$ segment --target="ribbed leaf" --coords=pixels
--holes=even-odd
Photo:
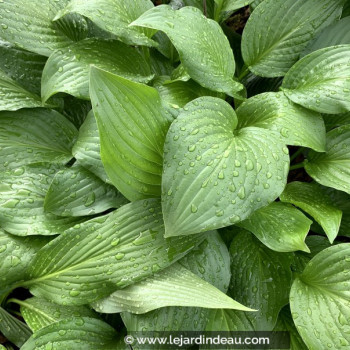
[[[231,276],[230,269],[230,256],[227,248],[217,232],[210,232],[202,243],[183,258],[179,260],[180,264],[198,276],[222,291],[226,294]],[[178,330],[183,331],[204,331],[210,311],[211,309],[182,307],[165,307],[143,314],[137,315],[125,312],[122,315],[123,320],[129,332],[138,331],[161,331],[166,330],[174,331]]]
[[[93,215],[104,211],[111,208],[118,208],[122,205],[128,202],[113,186],[106,184],[100,179],[84,168],[80,166],[74,166],[70,168],[58,171],[51,184],[46,195],[44,205],[45,211],[62,216],[76,216]]]
[[[52,21],[57,12],[67,4],[68,0],[57,1],[51,0],[34,0],[30,1],[20,0],[5,0],[0,3],[0,11],[2,24],[0,28],[0,37],[5,40],[17,46],[44,56],[49,56],[54,50],[62,48],[72,42],[59,28],[57,24]]]
[[[261,77],[257,76],[250,72],[246,77],[242,79],[242,81],[246,87],[248,97],[252,97],[256,95],[271,91],[272,92],[276,92],[280,89],[279,88],[282,83],[282,77],[268,78]]]
[[[0,41],[0,54],[1,58],[0,65],[0,69],[4,71],[8,76],[24,88],[29,91],[36,94],[40,94],[41,76],[47,58],[24,50],[3,41]]]
[[[32,333],[26,324],[25,324],[10,314],[4,309],[0,306],[0,331],[6,338],[19,347],[21,347],[31,335]]]
[[[319,186],[315,184],[299,182],[292,182],[287,185],[280,197],[281,201],[293,204],[299,207],[313,217],[322,227],[326,233],[332,244],[338,233],[342,215],[342,211],[333,205],[332,201],[324,190]]]
[[[91,97],[95,116],[97,121],[101,143],[101,157],[107,174],[111,181],[124,196],[130,200],[156,197],[160,196],[160,189],[164,140],[169,124],[165,110],[162,106],[157,90],[151,87],[130,81],[115,75],[92,67],[90,77]]]
[[[149,39],[154,32],[153,31],[141,28],[130,27],[128,25],[153,6],[152,2],[149,0],[134,0],[130,2],[129,0],[73,0],[61,11],[57,15],[54,20],[56,20],[72,12],[77,13],[88,18],[102,29],[115,35],[121,40],[127,44],[134,45],[139,45],[154,46],[156,43]]]
[[[302,53],[302,57],[310,53],[318,50],[324,48],[332,46],[346,44],[350,44],[350,30],[349,32],[350,24],[350,17],[342,19],[327,27],[314,38],[305,49]]]
[[[96,311],[104,313],[114,313],[126,311],[138,314],[142,314],[162,307],[171,306],[199,307],[213,309],[221,308],[226,309],[234,309],[246,311],[254,311],[234,301],[212,285],[199,277],[177,262],[166,269],[146,279],[121,290],[115,292],[108,297],[94,303],[93,306]]]
[[[323,119],[320,114],[306,109],[291,102],[281,92],[277,93],[263,93],[249,99],[245,102],[237,109],[238,123],[238,128],[253,126],[275,131],[279,132],[282,141],[289,145],[294,145],[308,147],[320,152],[325,151],[326,137],[326,132]]]
[[[68,306],[58,305],[47,300],[41,298],[34,297],[22,301],[18,300],[14,300],[14,302],[20,305],[20,310],[23,317],[26,322],[33,332],[36,332],[41,329],[55,323],[72,316],[77,317],[83,317],[98,318],[97,314],[86,306]]]
[[[252,127],[236,130],[237,118],[231,106],[224,101],[214,97],[203,97],[195,100],[186,105],[184,110],[172,124],[167,135],[165,146],[164,172],[162,180],[162,204],[167,236],[183,235],[190,234],[231,225],[245,219],[254,211],[270,203],[282,192],[285,185],[289,162],[287,148],[269,131]]]
[[[350,52],[350,45],[340,45],[318,50],[306,56],[296,63],[288,72],[283,82],[282,87],[283,92],[294,102],[312,110],[323,113],[333,114],[344,113],[350,111],[350,67],[348,64]]]
[[[216,7],[215,5],[214,15],[214,19],[218,21],[219,22],[221,22],[225,20],[230,17],[233,12],[252,3],[255,0],[214,0]]]
[[[70,95],[66,95],[64,98],[63,103],[64,104],[62,114],[69,120],[78,128],[82,125],[92,107],[90,101],[78,99]]]
[[[109,350],[116,349],[117,338],[117,334],[113,327],[102,321],[94,318],[84,317],[72,317],[60,321],[49,326],[45,327],[34,333],[34,334],[23,346],[20,350],[41,350],[54,349],[77,350],[83,349],[86,350]]]
[[[350,125],[344,125],[346,126],[339,127],[327,133],[327,142],[326,153],[309,152],[308,157],[308,161],[305,166],[305,169],[309,175],[322,185],[334,188],[346,192],[350,194]]]
[[[47,162],[59,164],[65,164],[72,158],[71,151],[72,146],[77,134],[76,128],[69,121],[56,111],[43,109],[29,109],[13,112],[0,112],[0,145],[1,149],[0,158],[0,171],[16,168],[22,165],[41,162]]]
[[[325,344],[329,344],[338,349],[349,347],[350,341],[349,330],[350,308],[350,294],[349,290],[350,276],[350,244],[340,244],[324,250],[318,254],[310,261],[301,275],[295,279],[291,290],[290,299],[292,314],[294,322],[305,343],[309,349],[323,349]]]
[[[132,80],[146,83],[153,78],[147,62],[139,51],[118,41],[114,41],[97,39],[87,39],[71,45],[64,49],[58,50],[53,53],[48,60],[43,71],[42,86],[42,95],[44,102],[51,96],[59,92],[65,92],[79,98],[89,99],[89,73],[91,64],[98,67]]]
[[[118,289],[132,284],[172,264],[204,239],[203,235],[182,239],[165,240],[159,200],[148,200],[130,203],[107,215],[90,220],[65,232],[40,250],[29,267],[30,277],[26,284],[34,295],[44,297],[60,304],[80,305],[90,303],[106,296]],[[144,259],[149,254],[153,254],[150,258]]]
[[[15,283],[25,279],[26,268],[36,253],[44,244],[48,243],[48,239],[43,239],[35,237],[28,237],[24,238],[11,235],[1,230],[0,231],[0,278],[1,282],[0,293],[0,301],[2,295],[6,295],[11,290],[11,286]]]
[[[302,212],[290,205],[279,202],[273,202],[267,206],[256,211],[246,220],[237,225],[253,233],[264,245],[273,250],[280,252],[290,252],[298,250],[309,252],[309,250],[305,243],[305,239],[309,231],[312,221],[307,218]]]
[[[317,31],[329,25],[337,18],[339,18],[342,10],[343,0],[264,0],[253,12],[248,21],[243,32],[242,43],[242,52],[245,63],[254,74],[266,77],[271,77],[284,76],[292,65],[298,60],[300,54]]]
[[[0,199],[0,226],[8,232],[19,236],[36,235],[56,235],[77,223],[82,221],[82,219],[74,218],[66,218],[47,213],[44,213],[44,198],[54,175],[58,168],[45,163],[41,164],[29,165],[0,173],[1,198]]]
[[[132,25],[151,28],[165,32],[170,39],[179,53],[183,66],[191,77],[193,79],[203,86],[212,90],[226,93],[231,96],[236,96],[238,91],[242,90],[242,85],[233,80],[235,69],[235,63],[232,51],[230,48],[229,43],[218,23],[205,17],[200,10],[193,7],[184,7],[177,11],[173,10],[169,5],[162,5],[154,8],[148,11],[135,21]]]
[[[334,115],[330,114],[323,114],[323,118],[325,122],[326,128],[328,130],[330,130],[336,127],[348,124],[350,124],[350,112],[348,112],[346,113]]]
[[[16,82],[8,76],[0,69],[0,97],[1,95],[0,104],[0,111],[14,111],[23,108],[28,108],[43,107],[42,103],[39,97],[28,91],[27,91]]]
[[[258,312],[247,314],[255,330],[259,330],[268,331],[273,329],[277,320],[278,315],[282,307],[288,303],[288,299],[291,282],[291,273],[290,266],[293,255],[285,253],[278,253],[271,250],[258,241],[255,237],[246,231],[236,235],[233,240],[230,247],[232,276],[229,295],[238,300],[245,305],[258,310]]]

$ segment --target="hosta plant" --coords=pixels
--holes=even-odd
[[[1,349],[51,349],[66,350],[131,349],[122,340],[127,333],[164,331],[289,331],[291,350],[350,349],[350,0],[184,0],[160,1],[140,0],[0,0],[0,313]],[[208,349],[203,345],[191,349]]]

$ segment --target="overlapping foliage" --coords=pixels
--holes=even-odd
[[[350,0],[175,0],[156,6],[149,0],[0,0],[0,330],[7,341],[1,348],[42,349],[127,349],[122,340],[126,333],[150,331],[289,331],[292,350],[347,349],[350,343]],[[242,7],[251,13],[241,36],[228,25]]]

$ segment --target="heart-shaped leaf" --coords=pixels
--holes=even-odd
[[[273,132],[257,128],[251,127],[235,130],[237,123],[237,118],[231,106],[221,99],[210,97],[203,97],[195,100],[186,105],[184,110],[172,124],[166,138],[164,162],[164,172],[162,180],[162,203],[166,232],[166,236],[186,235],[231,225],[245,219],[256,210],[268,204],[278,197],[284,189],[289,165],[288,150]]]
[[[166,33],[179,53],[182,64],[190,77],[206,88],[216,91],[223,92],[231,96],[236,96],[238,91],[242,90],[243,86],[239,83],[233,80],[235,69],[235,63],[232,51],[228,41],[219,25],[214,21],[206,18],[201,11],[193,7],[184,7],[177,11],[173,10],[169,5],[162,5],[152,8],[135,21],[131,25],[156,29]]]

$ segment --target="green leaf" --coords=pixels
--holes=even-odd
[[[329,188],[326,189],[326,190],[332,201],[334,205],[342,211],[342,218],[339,230],[339,236],[350,236],[350,198],[349,194],[342,192]]]
[[[9,340],[17,346],[21,347],[32,334],[28,326],[13,316],[0,306],[0,332]]]
[[[231,244],[230,250],[231,260],[231,268],[232,276],[229,295],[245,305],[258,310],[258,312],[247,314],[255,330],[269,331],[273,329],[277,320],[278,315],[282,307],[288,303],[288,298],[291,282],[291,272],[290,267],[293,255],[285,253],[278,253],[271,250],[258,241],[255,237],[248,232],[241,232],[235,236]]]
[[[314,183],[292,182],[287,185],[280,197],[281,201],[293,204],[302,209],[316,220],[322,227],[326,233],[332,244],[338,233],[342,216],[342,211],[335,206],[333,204],[331,200],[327,194],[321,187]]]
[[[77,163],[83,166],[98,177],[105,182],[110,182],[106,173],[103,166],[100,154],[100,140],[97,125],[97,123],[92,110],[88,114],[84,122],[79,130],[79,134],[76,142],[73,147],[72,152],[73,156],[77,159]]]
[[[75,350],[79,349],[90,350],[109,350],[116,349],[117,338],[117,334],[113,327],[102,321],[94,318],[86,317],[72,317],[60,321],[39,330],[24,344],[21,350],[39,350],[56,349]]]
[[[77,317],[83,317],[98,318],[96,313],[85,306],[66,306],[58,305],[47,300],[41,298],[33,297],[23,301],[21,300],[12,299],[9,301],[19,304],[21,313],[25,321],[34,333],[41,329],[55,323],[72,316]]]
[[[350,67],[348,64],[348,60],[350,53],[350,45],[340,45],[318,50],[306,56],[296,63],[288,72],[283,80],[282,89],[286,96],[294,102],[312,110],[323,113],[333,114],[344,113],[350,111]]]
[[[44,199],[50,183],[58,167],[44,163],[39,163],[34,165],[29,165],[6,171],[0,173],[0,185],[1,189],[0,210],[0,217],[1,227],[8,232],[19,236],[36,235],[56,235],[77,223],[83,219],[58,217],[58,216],[44,212]]]
[[[324,122],[320,114],[306,109],[293,103],[286,98],[282,92],[278,93],[269,92],[260,94],[249,99],[240,105],[236,112],[238,117],[238,128],[253,126],[275,131],[279,133],[282,141],[289,145],[302,146],[311,148],[319,152],[325,151],[326,141],[326,132]]]
[[[86,19],[82,16],[78,14],[72,13],[57,21],[55,23],[60,30],[69,38],[73,41],[79,41],[84,39],[88,36],[89,32],[89,28]],[[67,2],[63,3],[67,5]]]
[[[64,105],[63,107],[62,114],[69,120],[78,128],[82,125],[92,107],[90,101],[78,99],[70,95],[66,95],[63,100]]]
[[[230,269],[230,259],[228,250],[217,232],[211,232],[199,246],[195,248],[178,262],[183,266],[198,276],[222,291],[226,293],[231,276]],[[159,331],[166,330],[174,331],[178,330],[185,331],[204,331],[210,309],[182,307],[165,307],[143,314],[137,315],[125,312],[122,315],[123,320],[127,327],[128,332],[135,331]]]
[[[8,77],[12,79],[25,89],[35,94],[40,94],[41,76],[47,58],[24,50],[12,45],[11,44],[0,40],[0,57],[1,55],[0,68]]]
[[[45,198],[44,209],[48,212],[61,216],[76,216],[93,215],[107,210],[111,208],[118,208],[128,202],[113,186],[106,184],[100,179],[90,172],[82,167],[77,165],[70,168],[58,171],[52,181]]]
[[[334,23],[327,27],[315,37],[309,44],[302,53],[302,57],[320,49],[332,46],[346,44],[350,44],[350,34],[349,30],[350,22],[350,17],[346,17]]]
[[[295,326],[291,315],[290,308],[286,305],[281,311],[278,318],[277,323],[274,329],[274,331],[278,332],[281,331],[285,332],[289,332],[290,336],[290,350],[308,350],[307,346],[306,346],[298,332]]]
[[[224,21],[231,16],[232,13],[239,9],[248,5],[254,1],[255,0],[214,0],[215,3],[214,18],[216,21],[220,22]]]
[[[339,114],[335,115],[331,114],[323,114],[323,118],[326,126],[326,129],[329,131],[334,128],[340,126],[347,125],[345,124],[350,124],[350,112],[346,112],[348,113]]]
[[[346,0],[345,3],[342,14],[342,18],[349,16],[350,16],[350,1],[348,0]]]
[[[124,196],[130,200],[135,200],[160,196],[160,188],[162,168],[164,139],[169,125],[165,110],[162,106],[158,92],[154,88],[127,80],[123,78],[92,67],[90,75],[90,90],[94,113],[97,121],[101,143],[101,157],[106,172],[111,181]]]
[[[337,128],[327,133],[327,142],[326,153],[309,152],[308,157],[308,161],[305,165],[305,169],[311,177],[322,185],[334,188],[346,192],[350,194],[350,125],[346,125]]]
[[[23,108],[28,108],[43,107],[42,103],[39,97],[26,90],[22,87],[16,82],[8,76],[0,69],[0,97],[1,95],[0,104],[0,111],[14,111]]]
[[[63,165],[72,159],[71,150],[72,146],[77,135],[77,131],[73,124],[56,111],[43,109],[28,109],[12,112],[0,112],[0,145],[1,149],[0,160],[0,170],[4,171],[8,169],[12,169],[23,165],[41,162],[49,162]]]
[[[193,7],[184,7],[177,11],[166,5],[160,5],[148,11],[135,21],[131,25],[152,28],[166,33],[179,53],[182,64],[190,76],[202,86],[215,91],[224,92],[231,96],[236,96],[236,93],[243,88],[241,84],[233,80],[235,69],[235,63],[232,51],[228,41],[219,25],[214,21],[206,18],[201,11]]]
[[[88,18],[98,26],[104,30],[113,34],[128,45],[137,45],[156,46],[155,42],[149,38],[155,32],[150,30],[139,28],[130,27],[129,24],[135,20],[146,11],[154,6],[150,0],[135,0],[131,2],[128,0],[72,0],[67,6],[56,15],[55,20],[56,20],[72,12],[77,13]]]
[[[220,308],[234,309],[246,311],[254,311],[238,303],[227,296],[212,285],[200,278],[189,270],[178,263],[175,263],[166,269],[148,278],[121,290],[114,292],[108,297],[94,303],[93,306],[96,311],[104,313],[114,313],[126,311],[138,314],[142,314],[162,307],[171,306],[197,307],[215,309]]]
[[[349,305],[350,301],[349,287],[350,277],[350,244],[340,244],[324,250],[318,254],[310,261],[301,275],[295,279],[291,291],[290,300],[293,319],[300,334],[309,349],[323,349],[326,343],[338,349],[348,347],[350,343],[349,330],[350,309]]]
[[[164,172],[162,180],[162,203],[166,232],[166,236],[186,235],[231,225],[245,219],[256,210],[274,201],[284,189],[289,165],[288,150],[270,131],[252,127],[235,130],[237,119],[235,113],[230,105],[221,99],[210,97],[203,97],[195,100],[186,105],[184,110],[172,124],[166,138],[164,162]]]
[[[242,52],[245,63],[254,74],[266,77],[271,77],[284,76],[287,72],[299,58],[300,54],[316,32],[332,23],[335,19],[339,18],[342,10],[343,0],[264,0],[252,13],[244,29],[242,39]]]
[[[164,83],[168,80],[167,77],[159,77],[154,80],[153,86],[158,90],[162,101],[165,105],[169,112],[175,117],[177,117],[181,110],[186,104],[195,99],[199,97],[204,96],[224,97],[223,94],[211,91],[211,90],[204,88],[193,80],[190,80],[186,82],[182,81],[177,81],[168,83]]]
[[[0,303],[3,296],[10,292],[14,283],[24,280],[26,275],[26,270],[28,265],[36,253],[44,244],[48,243],[48,239],[35,237],[27,237],[25,238],[13,236],[1,230],[0,231],[0,278],[1,282],[0,293]]]
[[[29,287],[33,295],[49,299],[59,304],[80,305],[90,303],[107,296],[116,290],[125,287],[141,280],[171,265],[204,239],[204,234],[182,239],[165,240],[160,203],[157,199],[149,200],[130,203],[107,215],[87,221],[68,230],[40,250],[29,267],[29,278],[25,285]],[[148,254],[152,254],[152,257],[145,259]]]
[[[150,58],[151,62],[150,63],[152,72],[157,76],[170,75],[171,75],[172,72],[174,68],[169,60],[157,51],[153,49],[150,49]]]
[[[79,98],[89,99],[89,76],[90,66],[92,65],[119,75],[125,78],[140,82],[146,83],[151,80],[153,76],[145,59],[139,51],[118,41],[95,39],[87,39],[71,45],[64,49],[58,50],[53,53],[48,60],[43,71],[42,86],[42,97],[45,102],[51,96],[59,92],[64,92]]]
[[[57,12],[67,4],[68,0],[59,1],[49,0],[33,0],[29,2],[24,0],[5,0],[0,3],[1,20],[2,24],[0,28],[0,37],[5,40],[21,48],[49,57],[54,50],[63,48],[72,42],[59,28],[57,24],[52,21]]]
[[[273,202],[267,206],[256,211],[248,217],[248,219],[237,225],[253,233],[264,245],[273,250],[280,252],[291,252],[299,250],[309,252],[307,245],[305,243],[305,239],[310,229],[312,222],[302,212],[290,205],[279,202]]]
[[[254,96],[260,94],[271,91],[272,92],[276,92],[280,89],[279,88],[282,83],[282,78],[280,77],[270,78],[266,78],[257,76],[250,72],[249,72],[247,76],[241,80],[247,88],[247,93],[249,98]]]

